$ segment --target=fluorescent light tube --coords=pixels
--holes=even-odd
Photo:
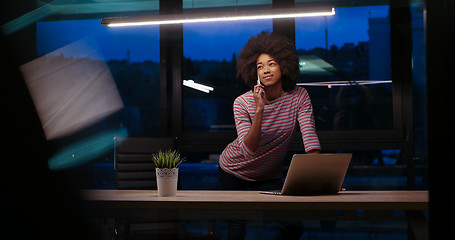
[[[105,25],[111,27],[140,26],[151,25],[175,24],[190,23],[206,22],[227,21],[235,21],[256,20],[265,19],[288,18],[313,17],[318,16],[328,16],[335,15],[335,10],[331,7],[319,7],[317,8],[313,7],[311,8],[296,8],[280,9],[258,10],[241,10],[226,12],[227,11],[220,12],[216,11],[208,12],[198,12],[177,14],[165,15],[158,15],[142,17],[109,18],[104,18],[100,24]]]
[[[195,81],[193,80],[189,79],[191,80],[183,80],[183,85],[200,91],[207,93],[214,90],[214,88],[212,87],[197,83],[193,82]]]

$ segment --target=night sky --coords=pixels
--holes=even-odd
[[[37,22],[37,54],[41,56],[76,41],[89,39],[89,45],[94,48],[98,48],[104,60],[120,59],[126,59],[128,50],[131,62],[141,62],[145,60],[159,61],[159,26],[130,27],[126,28],[111,28],[100,25],[101,19],[94,20],[60,21]],[[259,21],[245,21],[240,24],[229,22],[184,24],[184,56],[196,60],[231,60],[233,53],[238,53],[250,36],[265,30],[272,31],[272,20],[263,20]],[[356,43],[369,40],[368,33],[368,17],[388,17],[388,6],[369,6],[367,7],[336,8],[336,15],[327,17],[328,41],[329,46],[336,45],[340,47],[345,43]],[[296,45],[298,49],[309,49],[325,46],[325,17],[315,17],[313,18],[302,18],[296,19]],[[82,50],[76,51],[72,53],[73,57],[78,57]]]

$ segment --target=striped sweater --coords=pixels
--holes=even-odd
[[[298,125],[302,134],[303,141],[306,152],[316,149],[321,149],[315,128],[313,111],[311,101],[307,92],[303,87],[297,87],[289,92],[285,92],[281,97],[267,103],[264,108],[263,117],[261,128],[261,139],[255,152],[253,152],[244,144],[243,140],[250,130],[255,113],[255,103],[252,91],[248,91],[235,99],[233,107],[237,134],[237,138],[225,148],[220,157],[219,165],[226,172],[245,180],[255,181],[281,177],[282,163],[286,155],[292,136]]]

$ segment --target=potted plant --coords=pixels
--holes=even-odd
[[[178,168],[181,163],[185,161],[184,157],[182,158],[179,153],[175,150],[171,150],[163,151],[161,150],[156,153],[152,155],[152,159],[156,167],[156,178],[157,182],[158,196],[161,197],[176,196],[177,190],[178,172]]]

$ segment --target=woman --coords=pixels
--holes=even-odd
[[[306,153],[320,153],[320,144],[316,134],[312,106],[308,93],[304,88],[297,87],[295,83],[299,74],[298,55],[293,43],[286,38],[277,34],[263,32],[255,36],[251,37],[240,53],[237,60],[238,74],[252,89],[235,99],[233,108],[238,137],[226,147],[220,157],[219,166],[219,179],[220,187],[225,190],[268,190],[281,189],[283,184],[281,179],[282,163],[286,155],[294,131],[299,125]],[[298,239],[304,230],[300,222],[279,222],[280,231],[277,237],[283,239]],[[228,235],[229,239],[243,239],[245,232],[245,221],[230,221]]]

